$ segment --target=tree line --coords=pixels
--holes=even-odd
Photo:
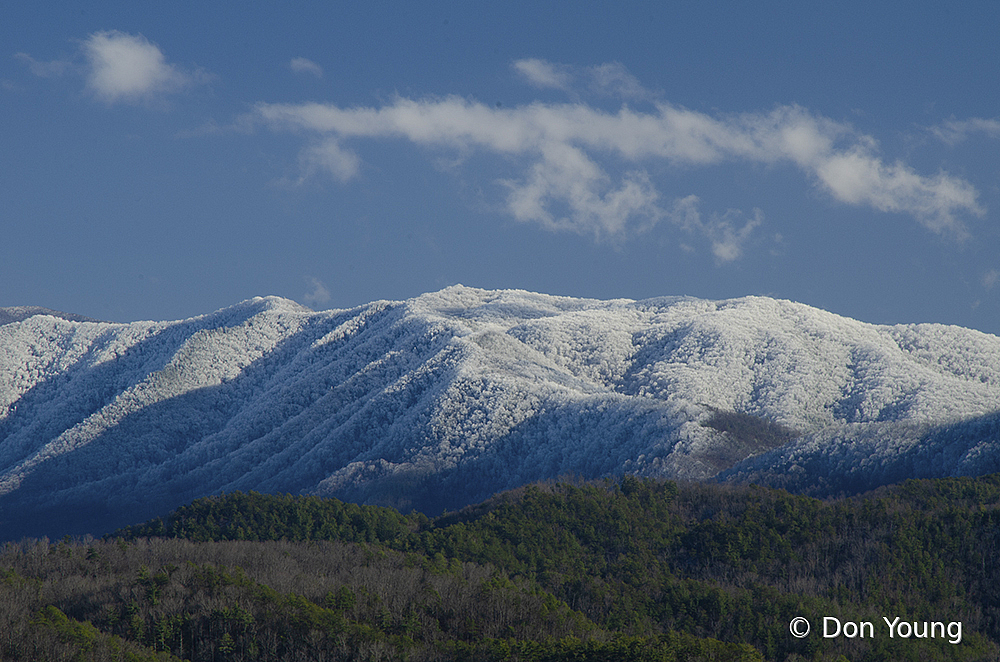
[[[988,660],[1000,658],[1000,571],[994,562],[1000,552],[1000,475],[909,482],[853,498],[823,501],[768,488],[676,483],[631,477],[595,482],[549,482],[518,488],[481,504],[436,517],[315,497],[237,493],[200,499],[164,517],[97,539],[9,542],[0,553],[0,650],[3,659],[372,660],[860,660]],[[798,615],[818,624],[825,614],[852,621],[878,621],[884,614],[912,621],[963,621],[962,644],[926,639],[791,637],[787,623]]]

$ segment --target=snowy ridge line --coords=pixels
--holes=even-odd
[[[874,326],[796,303],[759,297],[712,301],[683,297],[606,301],[454,286],[405,301],[378,301],[352,309],[316,312],[278,297],[257,298],[190,320],[120,324],[74,321],[38,314],[0,326],[0,530],[7,538],[66,529],[95,533],[157,515],[200,496],[236,489],[319,494],[438,512],[480,500],[497,491],[569,473],[587,477],[624,473],[701,480],[751,480],[819,494],[855,490],[914,476],[973,474],[996,470],[996,412],[1000,412],[1000,338],[976,331],[939,325]]]
[[[61,312],[37,306],[16,306],[12,307],[0,307],[0,326],[6,324],[23,320],[36,315],[45,315],[73,321],[86,322],[97,322],[98,320],[75,314]]]

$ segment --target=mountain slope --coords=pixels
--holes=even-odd
[[[236,490],[319,493],[434,512],[481,500],[496,491],[567,473],[591,476],[625,472],[701,480],[713,478],[787,483],[798,490],[839,491],[852,484],[877,485],[905,471],[921,475],[977,474],[995,465],[993,412],[1000,411],[1000,338],[965,329],[935,325],[874,326],[794,303],[758,297],[719,301],[677,298],[601,301],[457,286],[402,302],[379,301],[350,310],[314,312],[280,298],[258,298],[200,317],[175,322],[93,323],[36,315],[0,327],[0,529],[5,537],[104,530],[150,517],[206,494]],[[720,413],[759,421],[739,430],[717,424]],[[761,434],[770,425],[781,434]]]

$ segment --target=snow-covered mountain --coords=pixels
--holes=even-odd
[[[455,286],[406,301],[380,301],[349,310],[314,312],[282,298],[258,298],[200,317],[174,322],[101,323],[35,313],[0,326],[0,538],[104,530],[157,515],[199,496],[231,490],[316,493],[433,512],[461,506],[526,482],[569,474],[591,477],[627,472],[688,479],[749,480],[815,493],[861,490],[910,476],[977,474],[997,470],[1000,399],[1000,338],[967,329],[934,325],[874,326],[787,301],[758,297],[713,301],[681,297],[602,301]]]

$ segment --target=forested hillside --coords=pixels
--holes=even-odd
[[[170,515],[98,540],[9,543],[0,555],[1,589],[0,650],[7,660],[70,659],[82,649],[90,659],[118,659],[129,646],[138,660],[166,654],[189,660],[809,660],[995,660],[1000,654],[1000,571],[994,561],[1000,553],[1000,475],[912,482],[853,498],[826,502],[767,488],[685,484],[628,477],[618,481],[535,484],[436,518],[319,498],[238,493],[198,500]],[[961,639],[888,637],[883,618],[961,624]],[[876,624],[875,636],[823,638],[818,631],[823,616]],[[789,635],[789,622],[800,615],[813,623],[814,632],[802,640]]]

